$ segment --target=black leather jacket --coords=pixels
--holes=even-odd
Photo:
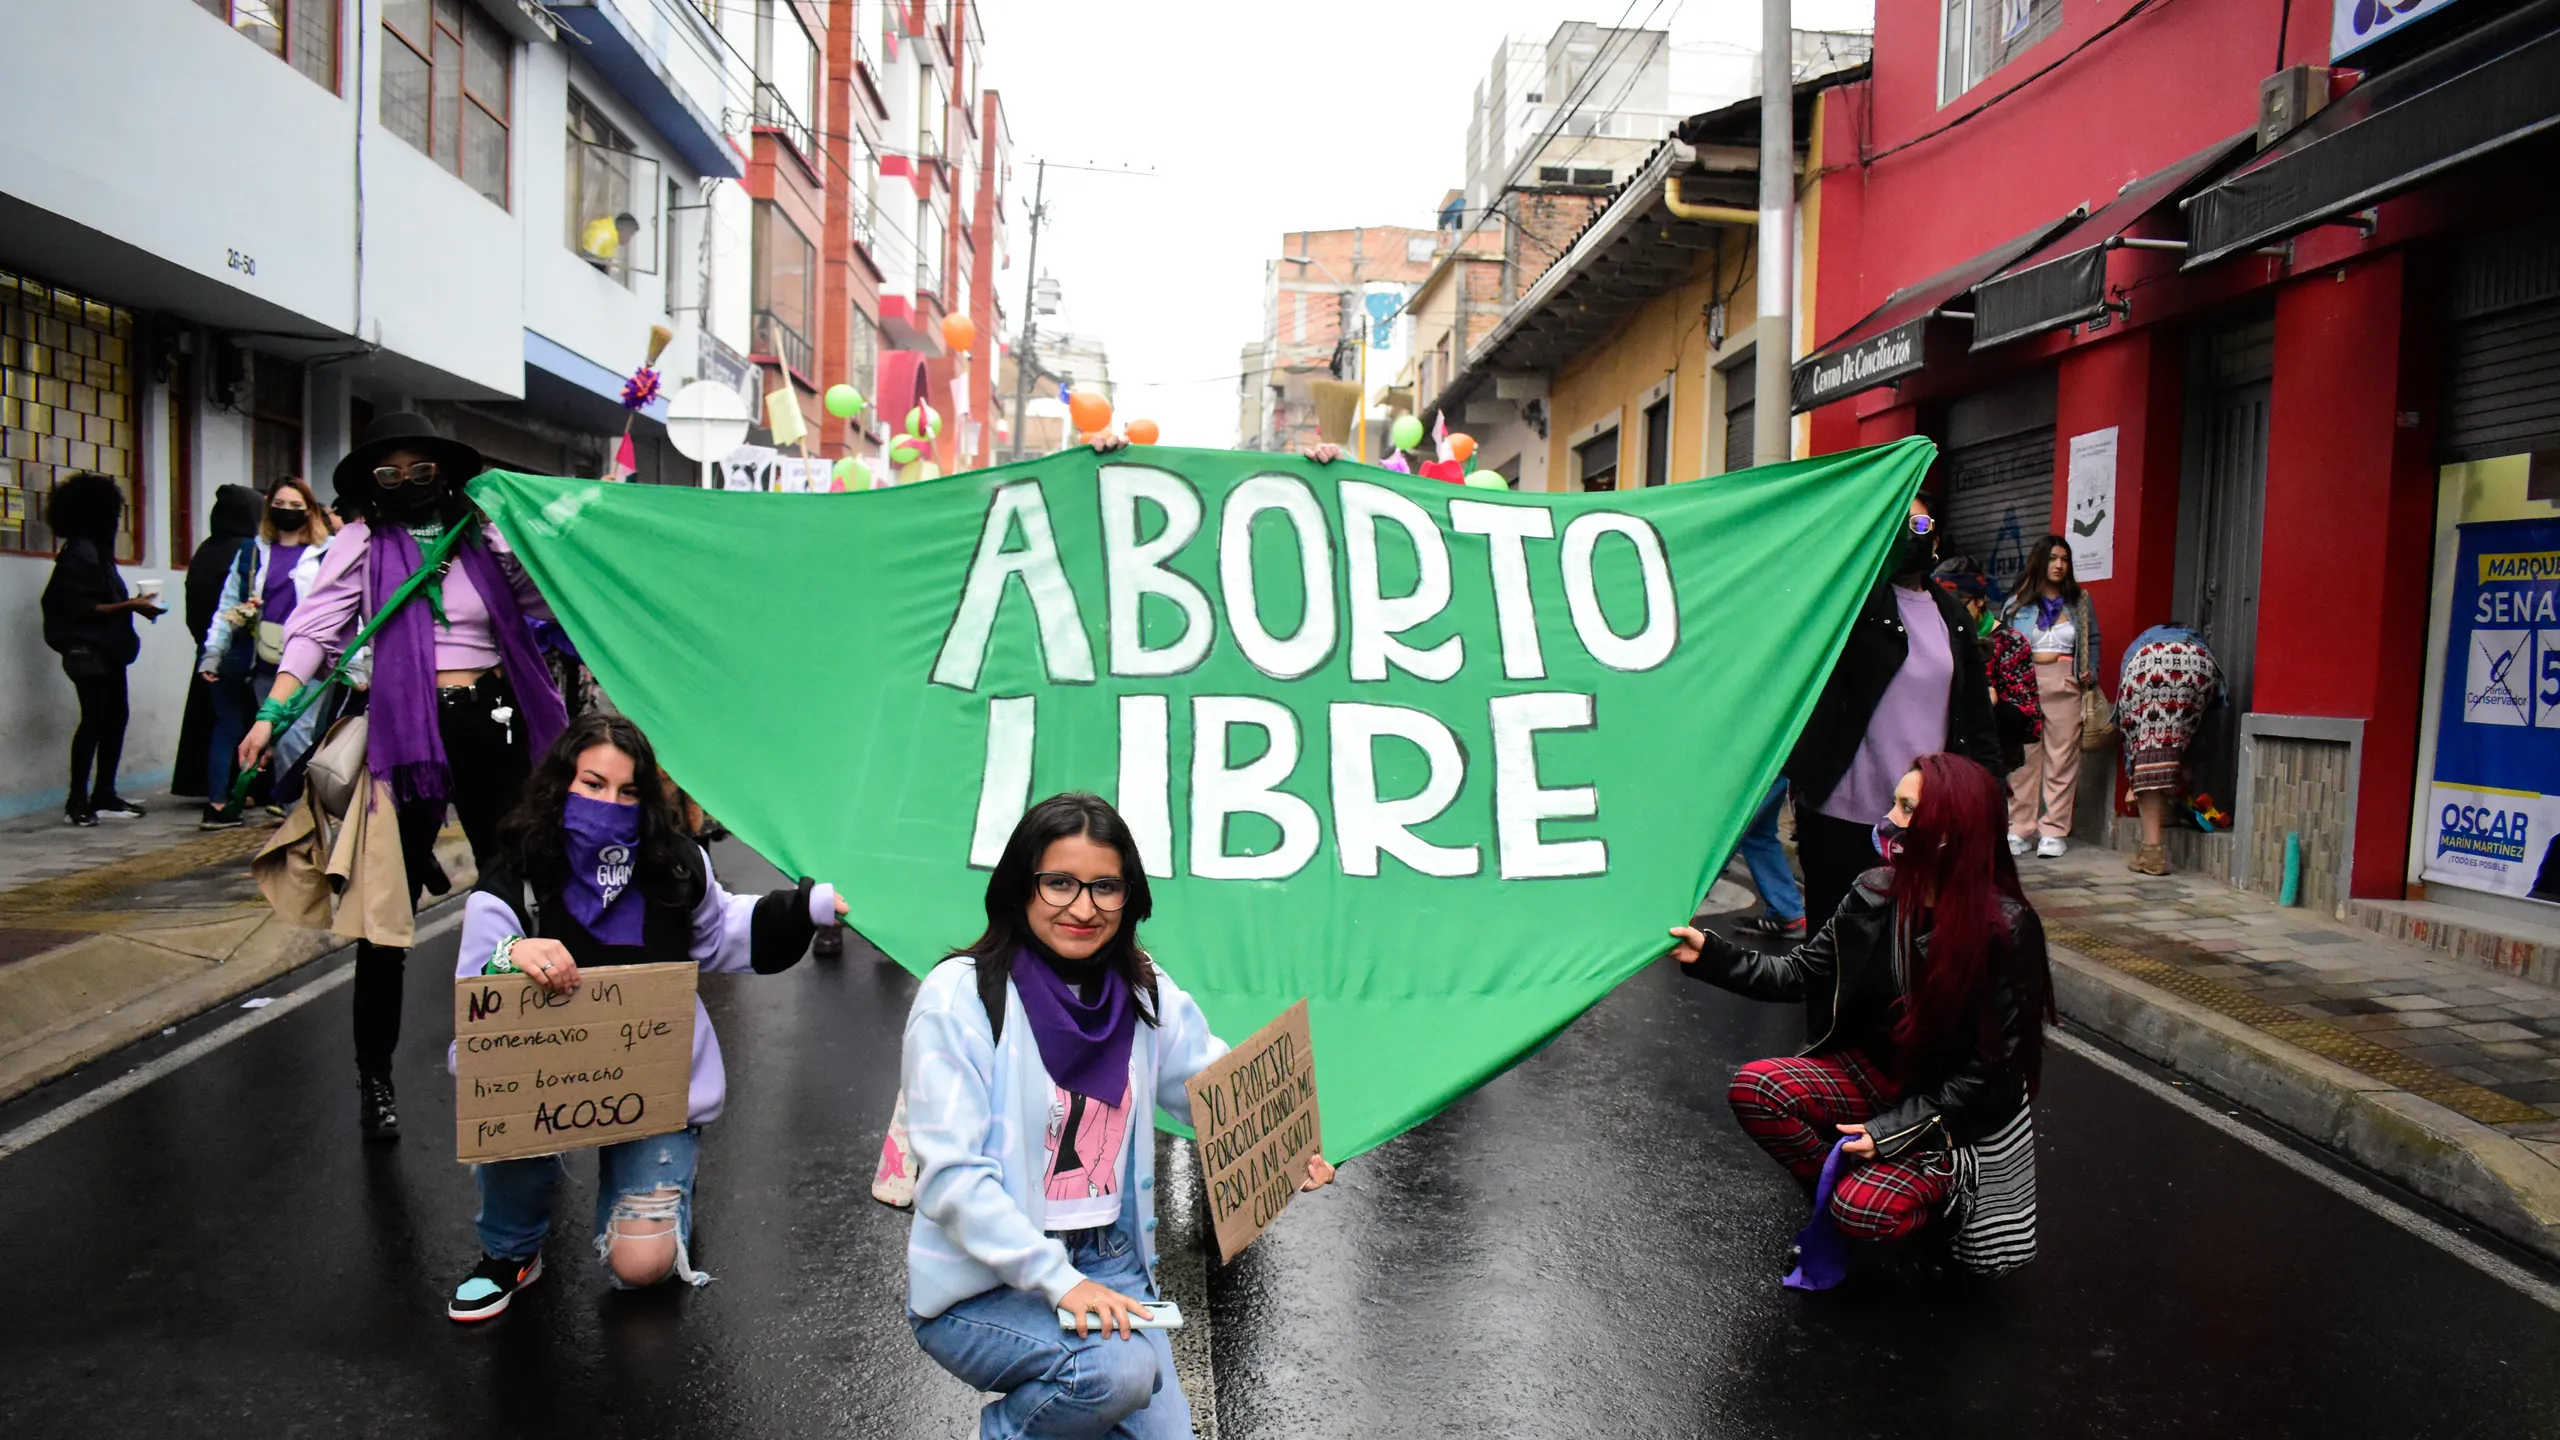
[[[1810,809],[1827,801],[1855,759],[1881,698],[1909,655],[1909,643],[1890,581],[1878,581],[1862,603],[1843,648],[1784,767],[1800,806]],[[1967,611],[1933,583],[1925,587],[1945,625],[1955,668],[1949,695],[1945,750],[1978,761],[1996,774],[2007,774],[1992,713],[1985,653],[1977,644]]]
[[[1829,924],[1793,952],[1775,955],[1738,945],[1707,929],[1702,915],[1691,924],[1706,937],[1698,962],[1682,968],[1693,977],[1757,1000],[1804,1002],[1808,1042],[1800,1055],[1860,1050],[1882,1067],[1891,1063],[1893,1004],[1904,994],[1907,973],[1895,954],[1891,871],[1879,867],[1863,874]],[[1996,1017],[1998,1038],[1989,1058],[1967,1045],[1947,1067],[1908,1086],[1899,1101],[1866,1122],[1880,1159],[1971,1144],[1990,1135],[2017,1114],[2027,1100],[2025,1077],[2016,1060],[2028,1026],[2040,1023],[2042,1016],[2023,1013],[2008,981],[2010,958],[1994,956],[1989,1001]],[[2009,948],[2030,947],[2037,967],[2044,963],[2045,939],[2033,908],[2004,899]]]

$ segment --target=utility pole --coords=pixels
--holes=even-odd
[[[1794,206],[1791,0],[1762,0],[1760,197],[1753,440],[1753,465],[1775,463],[1791,459],[1793,421],[1791,403]]]
[[[1030,217],[1030,234],[1024,295],[1023,326],[1017,356],[1017,384],[1012,423],[1012,461],[1023,459],[1026,440],[1026,408],[1034,360],[1033,347],[1036,336],[1036,311],[1037,253],[1041,226],[1045,213],[1044,203],[1046,160],[1037,161],[1035,172],[1035,198]]]

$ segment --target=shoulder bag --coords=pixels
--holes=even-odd
[[[2082,695],[2080,747],[2083,752],[2100,751],[2116,739],[2120,728],[2114,707],[2102,689],[2093,684]]]

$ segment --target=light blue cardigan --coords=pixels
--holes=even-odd
[[[1066,1247],[1039,1226],[1045,1134],[1053,1090],[1016,990],[1007,982],[1008,1019],[999,1042],[978,993],[974,960],[954,955],[927,975],[914,1002],[904,1035],[902,1070],[910,1149],[918,1168],[910,1242],[908,1307],[928,1319],[960,1301],[1000,1286],[1042,1292],[1054,1304],[1085,1277],[1072,1266]],[[1230,1047],[1213,1035],[1196,1003],[1159,968],[1156,975],[1159,1026],[1139,1024],[1130,1064],[1132,1111],[1122,1165],[1122,1224],[1140,1237],[1142,1257],[1152,1278],[1157,1263],[1152,1110],[1189,1122],[1186,1082]],[[1134,1097],[1153,1096],[1153,1106],[1141,1110]]]

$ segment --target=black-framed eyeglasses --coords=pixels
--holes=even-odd
[[[1103,877],[1088,881],[1063,872],[1037,872],[1033,877],[1036,891],[1044,902],[1057,909],[1064,910],[1074,905],[1081,895],[1089,895],[1099,911],[1116,912],[1124,906],[1127,896],[1127,885],[1120,877]]]
[[[429,461],[419,461],[406,466],[386,465],[377,467],[371,472],[379,485],[389,488],[397,488],[406,483],[424,483],[434,479],[438,470],[437,463]]]
[[[1934,530],[1934,520],[1930,515],[1922,513],[1911,513],[1908,518],[1910,531],[1914,536],[1926,536]]]

